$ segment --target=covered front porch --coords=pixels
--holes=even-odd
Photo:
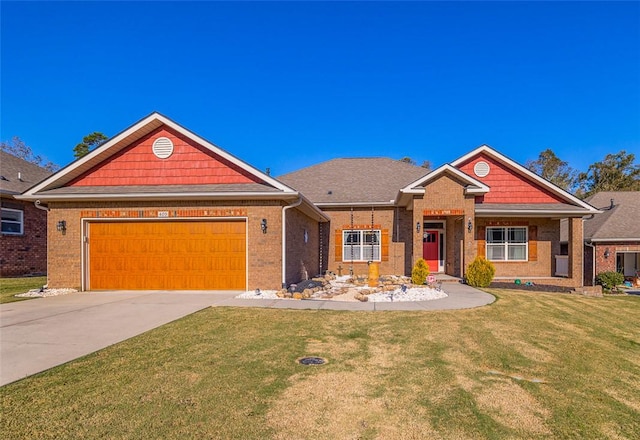
[[[464,278],[464,267],[470,262],[468,253],[473,247],[473,235],[471,231],[473,227],[473,219],[461,209],[432,210],[426,209],[422,211],[422,219],[416,223],[416,240],[414,240],[414,259],[423,258],[427,263],[431,273],[445,275],[459,279]]]

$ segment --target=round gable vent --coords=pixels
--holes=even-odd
[[[474,165],[474,172],[476,176],[480,177],[484,177],[488,175],[490,170],[489,163],[482,161],[478,162]]]
[[[165,137],[160,137],[154,141],[152,148],[154,155],[161,159],[165,159],[171,156],[173,152],[174,146],[171,140]]]

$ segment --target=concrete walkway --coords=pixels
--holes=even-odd
[[[268,300],[236,299],[238,292],[200,292],[130,291],[87,293],[78,293],[4,304],[0,304],[0,386],[65,363],[140,334],[210,306],[259,307],[278,309],[297,309],[363,311],[404,310],[410,311],[443,310],[473,308],[489,304],[496,300],[493,296],[461,284],[447,283],[442,287],[449,296],[442,299],[418,302],[369,303],[322,300]]]
[[[414,311],[467,309],[487,305],[495,301],[495,297],[491,295],[464,284],[454,283],[444,283],[441,289],[447,293],[447,298],[426,301],[388,302],[353,302],[326,300],[314,300],[254,299],[244,299],[232,298],[221,300],[213,305],[220,306],[251,307],[261,307],[281,309],[343,310],[350,311]]]

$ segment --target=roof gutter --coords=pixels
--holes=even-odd
[[[535,217],[550,217],[548,216],[556,217],[561,216],[578,217],[582,217],[589,214],[584,212],[568,211],[560,211],[548,210],[544,211],[536,210],[479,210],[477,207],[475,213],[477,217],[505,216],[510,217],[526,216]]]
[[[359,207],[367,207],[376,206],[391,207],[396,206],[395,200],[391,200],[388,202],[347,202],[335,203],[327,202],[325,203],[321,202],[315,203],[316,206],[324,208],[337,207],[352,207],[350,206]]]
[[[299,197],[299,193],[295,192],[288,193],[266,192],[220,192],[216,193],[200,192],[194,193],[143,193],[121,194],[76,194],[54,195],[40,195],[36,196],[26,195],[15,196],[16,199],[25,200],[68,201],[90,201],[113,200],[189,200],[204,199],[215,200],[242,199],[246,200],[253,199],[289,199]]]
[[[589,241],[593,243],[606,242],[612,242],[614,241],[619,242],[636,242],[640,241],[640,239],[638,238],[593,238]]]
[[[302,205],[303,200],[301,196],[297,201],[292,204],[283,207],[282,212],[282,274],[282,287],[286,289],[286,212],[288,209],[296,207]]]

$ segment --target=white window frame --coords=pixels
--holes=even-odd
[[[487,227],[485,240],[486,246],[486,258],[491,261],[496,261],[519,262],[528,261],[528,227],[524,226],[515,226],[513,227]],[[524,247],[524,259],[514,258],[510,258],[510,250]],[[515,232],[515,230],[519,230],[524,231],[524,241],[510,241],[511,236],[510,232]],[[492,232],[496,230],[502,230],[503,240],[499,241],[490,241],[490,237],[493,236]],[[495,254],[491,251],[495,249],[496,250],[502,249],[502,258],[494,258]]]
[[[342,230],[342,262],[362,262],[373,261],[380,262],[382,249],[381,242],[381,230],[361,229],[348,229]],[[372,233],[375,235],[377,244],[365,243],[365,235]],[[347,240],[349,234],[358,234],[359,238],[359,243],[353,244]],[[349,258],[352,247],[353,249],[354,258]],[[372,250],[373,248],[373,253],[372,258],[365,258],[370,256]]]
[[[24,235],[24,212],[23,210],[0,207],[0,230],[2,234],[7,235]],[[15,221],[16,220],[11,220],[5,219],[2,215],[3,211],[11,212],[19,214],[19,220]],[[4,224],[9,224],[13,225],[18,224],[19,226],[19,232],[9,231],[5,231]]]

